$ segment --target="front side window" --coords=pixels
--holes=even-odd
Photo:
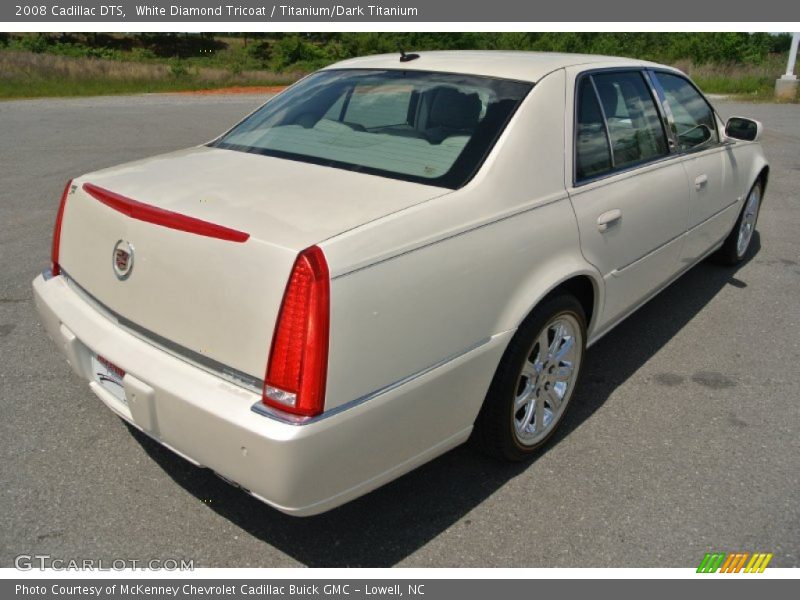
[[[532,84],[478,76],[395,70],[327,70],[310,76],[265,105],[211,145],[217,147],[330,166],[456,189],[466,183],[480,166],[521,101],[532,88]]]
[[[719,139],[714,114],[710,106],[698,91],[686,80],[680,76],[656,71],[655,75],[663,91],[665,104],[672,114],[674,121],[675,134],[681,150],[689,150],[710,143],[717,143]]]

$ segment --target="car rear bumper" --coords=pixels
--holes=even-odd
[[[35,301],[45,327],[74,370],[111,411],[189,461],[212,470],[280,511],[300,516],[324,512],[376,488],[466,440],[510,332],[496,336],[458,356],[346,410],[303,424],[293,424],[255,413],[251,408],[261,400],[258,394],[228,382],[141,339],[95,309],[61,276],[46,279],[41,275],[33,281]],[[93,354],[100,354],[126,372],[123,382],[128,402],[127,406],[95,382],[90,360]]]

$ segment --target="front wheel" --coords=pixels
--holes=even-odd
[[[733,229],[723,243],[719,250],[715,253],[714,258],[722,264],[735,265],[742,261],[746,255],[754,235],[761,204],[763,188],[760,179],[754,183],[746,199],[745,203]]]
[[[586,348],[586,332],[585,315],[580,303],[569,294],[548,298],[521,324],[501,360],[475,425],[475,438],[482,450],[496,457],[514,461],[524,460],[546,443],[561,422],[578,382]]]

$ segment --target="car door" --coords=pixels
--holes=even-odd
[[[657,70],[651,72],[655,89],[660,97],[671,132],[672,143],[681,157],[680,161],[685,169],[690,186],[689,192],[690,196],[687,234],[681,256],[681,264],[688,265],[694,263],[726,236],[736,219],[738,202],[736,187],[735,159],[731,145],[722,143],[717,118],[711,106],[691,82],[677,73]]]
[[[598,331],[624,315],[672,277],[678,271],[680,253],[687,222],[689,195],[686,171],[669,146],[665,122],[648,77],[641,69],[578,71],[574,80],[574,121],[571,128],[574,151],[572,155],[572,180],[566,183],[578,223],[582,253],[602,274],[605,282],[605,300]]]

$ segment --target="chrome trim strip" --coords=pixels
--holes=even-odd
[[[687,234],[687,231],[684,231],[670,239],[623,266],[614,269],[611,273],[613,276],[617,276],[627,269],[649,257]]]
[[[313,417],[306,417],[287,414],[267,406],[260,402],[255,403],[250,410],[260,415],[291,425],[306,425],[317,422],[355,407],[378,397],[425,375],[440,367],[469,353],[489,343],[495,336],[485,338],[462,351],[451,355],[423,369],[376,390],[360,397],[340,405]]]
[[[705,219],[678,235],[665,242],[642,256],[627,264],[612,271],[612,275],[620,274],[621,272],[653,254],[683,236],[687,235],[737,204],[742,199],[737,197],[737,199]]]
[[[320,419],[328,413],[323,413],[315,417],[296,415],[285,413],[266,405],[262,401],[258,401],[251,406],[251,411],[262,416],[278,421],[285,424],[294,425],[304,425]]]
[[[734,206],[742,200],[742,197],[738,197],[738,198],[721,209],[717,211],[702,221],[698,223],[687,229],[687,233],[690,233],[699,227],[718,216],[729,209]]]
[[[263,389],[263,380],[254,377],[167,339],[135,323],[111,309],[96,298],[79,284],[62,269],[62,274],[70,287],[99,312],[136,337],[155,346],[173,356],[237,386],[257,394],[261,396]]]
[[[676,272],[676,273],[631,308],[593,334],[591,338],[587,341],[587,349],[589,348],[610,332],[617,326],[663,291],[714,252],[721,247],[727,234],[723,238],[716,243],[708,250],[693,262],[687,264]]]
[[[589,73],[588,78],[591,84],[597,106],[600,109],[601,117],[603,121],[605,135],[607,143],[610,162],[610,171],[612,172],[616,170],[616,164],[612,142],[608,125],[608,119],[597,87],[593,76]],[[581,90],[576,90],[576,111],[577,109],[577,95]],[[573,143],[576,150],[575,156],[577,157],[577,144]],[[572,137],[577,138],[577,130],[576,135]]]

